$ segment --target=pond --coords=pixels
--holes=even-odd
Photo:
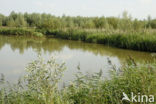
[[[6,36],[0,35],[0,73],[2,73],[5,75],[6,79],[12,82],[16,81],[19,77],[24,75],[25,71],[24,71],[27,64],[31,62],[36,59],[37,59],[38,53],[40,51],[42,55],[42,56],[45,60],[50,58],[51,56],[55,57],[58,60],[65,62],[67,69],[64,73],[63,81],[66,82],[73,80],[74,77],[78,70],[77,69],[78,64],[80,66],[80,70],[84,73],[89,73],[98,72],[102,70],[104,77],[108,77],[110,72],[111,66],[108,62],[108,60],[112,61],[112,62],[114,66],[115,64],[118,69],[123,63],[124,65],[125,60],[130,56],[136,60],[137,62],[150,61],[154,60],[153,56],[152,58],[152,53],[127,50],[115,48],[98,44],[80,42],[80,41],[63,40],[59,39],[51,38],[47,38],[41,39],[29,37],[10,36]]]

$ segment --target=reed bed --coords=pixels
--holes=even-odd
[[[44,33],[48,35],[52,35],[57,38],[60,38],[70,40],[75,40],[87,42],[91,43],[95,43],[108,45],[116,47],[125,49],[129,49],[141,51],[156,52],[156,32],[142,31],[135,32],[133,31],[125,31],[127,32],[119,31],[112,31],[114,30],[108,31],[91,31],[79,30],[69,29],[67,30],[53,30],[49,31],[49,30],[45,32],[44,30]]]
[[[40,29],[22,28],[0,28],[0,34],[5,35],[18,35],[20,36],[24,35],[40,37],[47,36],[52,36],[56,38],[60,38],[68,40],[73,40],[87,42],[92,43],[103,44],[119,48],[136,50],[140,51],[155,52],[156,52],[156,32],[153,30],[131,31],[133,30],[129,31],[111,30],[98,30],[100,29],[95,30],[77,29],[62,29],[48,30]]]

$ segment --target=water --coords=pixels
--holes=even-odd
[[[152,53],[143,52],[128,50],[114,48],[98,44],[86,43],[81,42],[77,41],[64,40],[51,38],[49,39],[38,39],[27,37],[4,36],[0,36],[0,73],[3,73],[6,77],[6,79],[12,82],[16,81],[19,77],[24,75],[25,71],[24,70],[28,63],[29,63],[36,59],[38,55],[38,51],[40,51],[45,59],[45,60],[48,59],[52,56],[56,58],[56,59],[60,61],[64,61],[66,63],[67,69],[64,73],[63,81],[66,82],[73,80],[74,76],[77,72],[77,66],[80,65],[80,68],[83,73],[88,73],[99,72],[101,68],[102,69],[104,77],[108,77],[111,67],[108,62],[108,57],[112,62],[113,64],[117,66],[117,68],[121,66],[126,59],[130,56],[134,58],[137,62],[147,61],[151,61],[155,58],[152,57]]]

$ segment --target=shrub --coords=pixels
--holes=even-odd
[[[123,97],[122,93],[125,92],[129,97],[132,91],[135,94],[155,95],[156,93],[156,87],[155,89],[156,83],[156,77],[155,79],[156,73],[156,63],[145,63],[139,64],[135,63],[132,59],[128,60],[126,64],[118,70],[114,67],[111,68],[113,69],[110,79],[103,79],[102,75],[102,71],[99,72],[91,75],[89,74],[85,75],[80,72],[78,72],[76,76],[76,80],[71,83],[71,84],[60,90],[59,91],[58,84],[62,76],[65,69],[65,68],[64,64],[58,64],[53,58],[46,62],[40,57],[39,58],[39,59],[34,61],[28,65],[27,70],[27,74],[24,78],[24,80],[19,80],[17,84],[12,85],[5,83],[4,77],[3,75],[0,81],[0,103],[3,104],[39,104],[126,104],[129,102],[122,101],[122,97]]]
[[[39,37],[43,37],[43,34],[38,32],[33,32],[33,35]]]

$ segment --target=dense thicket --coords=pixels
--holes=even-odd
[[[66,16],[64,15],[60,17],[58,17],[48,14],[42,13],[44,14],[34,13],[30,14],[26,13],[22,14],[23,13],[19,13],[11,12],[9,16],[5,16],[1,14],[0,15],[0,26],[19,27],[33,27],[51,29],[55,29],[74,28],[79,28],[96,29],[94,28],[103,29],[118,29],[122,30],[131,29],[137,30],[142,29],[151,28],[155,29],[156,27],[156,19],[151,19],[150,15],[146,20],[140,20],[131,18],[131,17],[127,12],[123,12],[122,17],[119,18],[115,17],[83,17],[79,16],[75,17]]]

